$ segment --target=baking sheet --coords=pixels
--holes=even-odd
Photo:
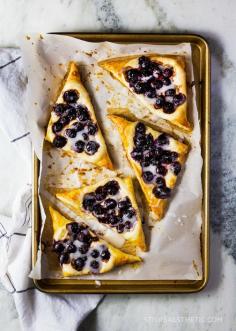
[[[26,69],[29,80],[27,99],[27,108],[33,143],[38,156],[42,161],[42,173],[40,183],[40,193],[42,201],[42,205],[46,206],[47,199],[51,200],[53,195],[48,192],[48,187],[68,187],[81,185],[74,170],[85,167],[77,158],[68,160],[62,152],[52,149],[50,145],[43,146],[44,130],[49,118],[49,104],[54,100],[61,80],[66,72],[68,61],[72,59],[78,62],[81,66],[82,77],[91,94],[93,103],[108,144],[108,148],[121,157],[114,160],[117,167],[122,173],[133,174],[123,154],[119,136],[114,131],[110,134],[111,124],[106,118],[106,108],[111,107],[126,107],[143,116],[143,108],[125,88],[96,65],[97,60],[120,55],[148,52],[153,52],[173,54],[184,54],[187,62],[188,83],[193,81],[191,61],[191,49],[189,44],[183,44],[175,46],[139,45],[125,45],[106,43],[90,43],[64,36],[48,35],[33,35],[26,37],[22,45]],[[202,191],[201,186],[201,170],[202,162],[199,143],[200,133],[197,110],[195,100],[195,89],[188,90],[191,97],[189,105],[194,125],[194,130],[190,139],[192,149],[189,154],[183,176],[179,181],[165,218],[150,230],[148,226],[150,219],[145,218],[146,224],[145,229],[147,234],[149,246],[149,252],[141,254],[145,261],[140,268],[125,267],[104,275],[94,277],[101,279],[201,279],[202,275],[200,244]],[[55,254],[51,254],[47,248],[51,241],[50,220],[46,219],[46,230],[43,235],[43,249],[46,249],[47,254],[42,253],[42,260],[38,259],[35,270],[32,274],[33,278],[60,277],[60,271],[55,260]],[[94,168],[90,173],[97,172]],[[44,190],[46,182],[47,191]],[[45,219],[42,214],[43,224]],[[62,157],[58,158],[58,152]],[[114,174],[109,172],[110,177]]]

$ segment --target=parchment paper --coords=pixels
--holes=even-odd
[[[106,279],[202,279],[202,265],[200,247],[202,190],[201,181],[202,157],[199,143],[200,139],[200,130],[197,109],[195,99],[195,89],[189,85],[194,79],[191,58],[191,49],[190,44],[168,45],[133,44],[127,45],[108,43],[92,43],[65,36],[42,34],[27,35],[22,43],[23,55],[28,81],[26,104],[33,145],[37,155],[41,161],[40,182],[39,194],[43,226],[41,242],[36,265],[30,276],[36,278],[60,278],[61,274],[55,254],[51,252],[52,236],[52,228],[50,218],[48,214],[48,203],[52,204],[69,217],[78,220],[82,220],[62,205],[55,197],[55,191],[89,184],[108,176],[113,177],[116,172],[105,170],[101,172],[93,166],[83,162],[77,157],[69,157],[61,151],[55,149],[48,143],[44,144],[45,129],[48,123],[50,112],[49,107],[55,100],[58,89],[67,69],[68,61],[73,60],[78,62],[84,83],[90,93],[97,117],[105,137],[110,155],[119,174],[134,175],[124,154],[119,135],[112,124],[106,117],[108,108],[127,108],[139,118],[145,118],[145,109],[129,91],[107,73],[97,66],[97,61],[110,57],[121,56],[125,54],[139,54],[147,52],[154,52],[162,54],[181,54],[186,58],[190,117],[194,125],[194,129],[191,136],[187,138],[191,146],[185,167],[174,191],[166,214],[162,221],[153,223],[152,213],[148,214],[143,199],[143,195],[137,186],[136,195],[145,223],[144,227],[149,251],[145,253],[140,253],[144,261],[139,267],[124,266],[101,276],[88,276],[82,278]],[[122,246],[122,238],[109,230],[104,232],[104,237],[118,247]],[[178,130],[174,131],[154,114],[151,118],[152,122],[179,136],[184,137]],[[85,221],[95,229],[100,231],[103,226],[88,219]]]

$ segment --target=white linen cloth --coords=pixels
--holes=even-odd
[[[32,281],[28,276],[31,269],[31,185],[27,184],[18,194],[13,204],[13,213],[12,218],[0,215],[0,279],[6,289],[12,293],[18,314],[22,330],[39,331],[52,331],[77,330],[83,319],[95,308],[103,295],[60,295],[46,294],[39,291],[35,288]],[[20,51],[19,49],[0,49],[0,122],[1,128],[7,135],[9,139],[16,148],[17,157],[23,158],[26,165],[30,168],[31,156],[31,142],[24,111],[23,102],[24,95],[27,85],[27,80],[24,74]]]

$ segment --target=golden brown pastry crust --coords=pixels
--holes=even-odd
[[[88,93],[81,81],[78,66],[74,62],[70,62],[67,73],[63,81],[61,89],[57,99],[55,103],[64,103],[63,98],[63,94],[66,90],[73,89],[77,90],[80,95],[79,101],[88,108],[92,121],[98,124],[96,118],[94,110]],[[109,169],[113,169],[113,166],[109,157],[104,139],[101,132],[100,128],[98,126],[98,131],[95,136],[100,146],[97,152],[93,155],[87,155],[85,152],[81,153],[77,153],[72,150],[68,139],[67,143],[62,149],[68,153],[72,155],[76,155],[84,160],[95,164],[99,166],[108,168]],[[58,116],[52,111],[51,114],[47,129],[47,131],[45,139],[52,143],[55,136],[52,130],[52,125],[58,120]],[[67,125],[65,128],[69,127]]]
[[[130,263],[141,262],[141,258],[137,256],[127,254],[114,247],[108,243],[101,239],[97,240],[99,241],[92,242],[93,248],[99,245],[106,245],[111,255],[108,262],[102,262],[102,266],[98,274],[100,274],[108,272],[118,266]],[[67,234],[66,225],[71,222],[50,206],[49,207],[53,226],[54,238],[56,240],[61,240],[65,239]],[[87,268],[85,268],[80,271],[75,270],[70,263],[68,264],[62,264],[62,272],[64,277],[87,275],[92,272]],[[95,237],[95,234],[89,229],[90,234]]]
[[[125,86],[147,107],[152,114],[156,114],[160,117],[168,121],[172,124],[176,126],[185,131],[190,132],[192,128],[187,118],[187,100],[181,105],[177,107],[174,113],[170,114],[164,113],[162,109],[155,109],[150,99],[146,98],[141,94],[137,94],[132,91],[129,86],[128,82],[125,80],[124,73],[126,69],[134,68],[138,68],[138,58],[143,55],[130,55],[132,56],[127,56],[108,59],[98,62],[99,66],[103,68],[109,72]],[[185,61],[183,56],[167,55],[149,54],[145,54],[145,56],[149,57],[151,60],[159,62],[165,65],[173,67],[175,72],[173,82],[178,92],[183,93],[187,97],[186,73],[185,70]]]
[[[128,231],[121,234],[125,241],[124,245],[120,249],[128,253],[136,254],[136,249],[139,248],[144,251],[146,251],[145,237],[143,232],[141,219],[137,203],[135,197],[132,179],[128,177],[122,179],[117,177],[111,178],[119,183],[123,197],[128,196],[136,213],[137,221],[133,231]],[[74,189],[69,192],[59,193],[55,196],[62,201],[65,205],[71,209],[80,216],[86,216],[86,213],[89,217],[95,218],[92,214],[84,209],[82,204],[84,195],[87,193],[94,192],[97,187],[104,185],[111,180],[108,178],[93,185],[84,187],[80,189]]]
[[[167,204],[168,199],[160,199],[156,198],[152,192],[154,185],[145,183],[142,178],[142,170],[140,164],[133,159],[130,154],[132,151],[134,146],[133,139],[134,135],[135,127],[138,122],[132,122],[128,121],[121,117],[113,115],[108,116],[118,129],[119,130],[122,142],[128,159],[135,172],[137,178],[145,195],[148,202],[149,208],[156,214],[158,221],[163,217]],[[178,160],[181,165],[183,165],[185,161],[188,150],[188,146],[178,141],[173,138],[169,138],[170,142],[170,146],[171,150],[177,152],[179,155]],[[165,177],[167,188],[174,189],[177,178],[174,174],[168,171],[168,175]],[[148,132],[152,134],[154,138],[157,138],[161,133],[146,126]]]

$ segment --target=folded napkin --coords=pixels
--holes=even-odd
[[[83,319],[95,308],[103,295],[60,295],[46,294],[39,291],[35,288],[33,282],[28,276],[31,269],[31,202],[32,198],[31,191],[31,185],[27,185],[19,191],[13,205],[13,213],[12,218],[0,215],[0,279],[6,289],[12,293],[18,314],[22,330],[39,331],[52,331],[77,330]],[[30,134],[27,128],[27,122],[23,105],[24,94],[27,86],[27,80],[24,74],[20,50],[16,49],[0,49],[0,106],[1,128],[7,135],[13,146],[24,164],[30,167],[31,157],[31,147]]]

